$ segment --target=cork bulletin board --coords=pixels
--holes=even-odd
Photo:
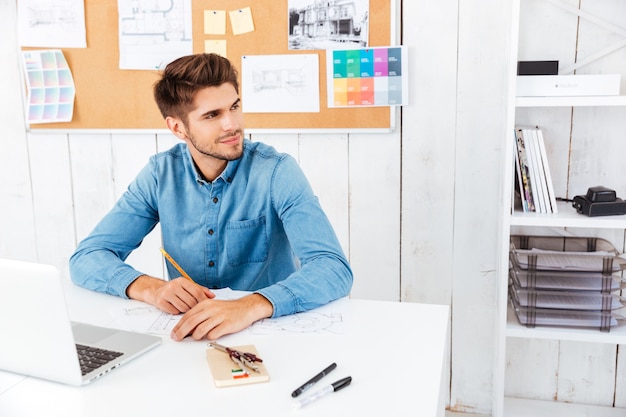
[[[240,70],[242,55],[319,54],[320,113],[245,113],[245,129],[335,130],[391,129],[393,107],[368,107],[328,108],[326,92],[326,52],[322,50],[288,50],[288,0],[248,0],[234,2],[230,0],[192,0],[192,19],[193,53],[203,53],[205,40],[227,40],[227,56]],[[152,86],[158,78],[158,70],[119,70],[119,62],[117,2],[108,0],[92,0],[84,2],[87,38],[87,48],[62,48],[73,75],[76,91],[73,120],[69,122],[33,124],[30,129],[166,129],[165,123],[158,110],[152,95]],[[228,10],[251,7],[255,31],[234,35],[228,20],[225,35],[204,35],[204,10]],[[369,47],[395,45],[392,35],[394,13],[391,3],[395,0],[369,0]]]

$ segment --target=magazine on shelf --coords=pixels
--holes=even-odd
[[[556,197],[551,177],[545,144],[541,130],[536,127],[529,128],[523,127],[516,127],[515,131],[516,151],[516,156],[515,160],[516,166],[515,172],[518,177],[518,185],[522,201],[522,208],[523,212],[552,213],[557,213]]]
[[[520,172],[523,189],[519,190],[523,200],[526,200],[527,212],[535,212],[535,203],[534,203],[532,186],[530,182],[530,170],[528,164],[528,160],[525,149],[524,140],[521,129],[515,129],[515,136],[517,157],[516,160],[519,164],[516,170]]]

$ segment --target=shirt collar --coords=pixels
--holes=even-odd
[[[238,167],[242,158],[244,157],[249,140],[244,138],[243,150],[242,157],[236,160],[228,161],[226,167],[222,172],[213,182],[221,180],[227,183],[231,183],[236,173]],[[188,160],[193,170],[195,177],[195,181],[201,183],[209,183],[209,181],[205,180],[203,176],[199,171],[195,163],[187,146],[186,152]]]

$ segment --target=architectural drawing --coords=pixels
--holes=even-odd
[[[317,54],[293,54],[289,55],[245,55],[242,59],[242,79],[243,111],[248,113],[263,112],[319,112],[319,59]]]
[[[84,5],[82,0],[21,0],[17,2],[19,36],[20,46],[66,48],[86,48],[86,35],[84,13]]]
[[[160,69],[178,57],[192,53],[191,14],[191,5],[190,0],[118,0],[119,24],[120,69]]]
[[[284,89],[290,94],[295,96],[302,95],[307,85],[306,71],[302,68],[290,69],[272,69],[252,70],[252,80],[254,91],[256,92],[267,89]]]

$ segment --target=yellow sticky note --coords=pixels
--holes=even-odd
[[[250,7],[234,10],[229,12],[232,29],[234,34],[236,35],[254,31],[254,26],[252,17],[252,13]]]
[[[204,10],[204,34],[223,35],[226,33],[226,12],[223,10]]]
[[[214,53],[219,55],[223,57],[227,57],[226,52],[226,40],[204,40],[204,53]]]

